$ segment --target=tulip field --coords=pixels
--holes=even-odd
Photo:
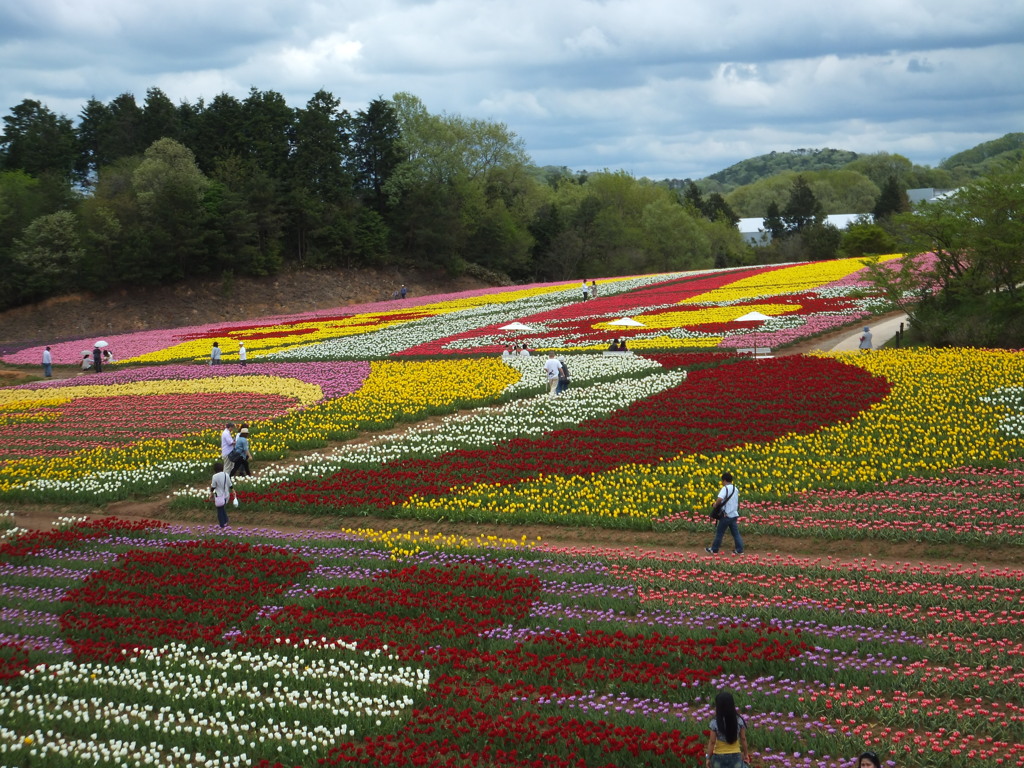
[[[71,369],[87,339],[51,343],[58,377],[0,389],[0,514],[0,591],[0,766],[376,766],[580,768],[702,766],[715,694],[730,689],[747,722],[754,766],[843,768],[869,748],[889,767],[1024,766],[1024,404],[1024,351],[915,348],[785,355],[784,346],[868,323],[882,310],[856,260],[600,279],[596,297],[582,301],[577,281],[466,292],[245,321],[106,337],[118,362],[96,375]],[[747,553],[557,545],[532,536],[482,533],[555,527],[711,538],[706,512],[724,469],[736,475]],[[228,420],[249,425],[255,475],[234,480],[240,504],[222,531],[207,498],[212,464],[220,455],[220,431]],[[564,359],[572,380],[564,395],[549,397],[542,366],[550,350]],[[160,501],[161,520],[118,519],[104,507],[123,500]],[[18,517],[36,507],[74,509],[47,531],[21,530]],[[957,554],[940,560],[861,556],[876,541],[895,554],[903,545]],[[353,524],[363,516],[414,520],[419,530],[402,533]],[[37,366],[41,347],[8,348],[5,364]],[[311,521],[303,532],[248,524],[256,518]],[[799,556],[778,554],[758,542],[793,540]],[[612,338],[626,338],[630,353],[603,354]],[[770,346],[776,356],[757,359],[739,350]],[[213,341],[224,350],[224,364],[208,364]],[[529,345],[529,356],[502,354],[511,343]]]

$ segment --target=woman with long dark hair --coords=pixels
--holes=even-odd
[[[746,724],[744,718],[738,714],[732,694],[724,691],[718,694],[715,701],[715,719],[710,722],[710,737],[706,753],[707,765],[713,768],[739,768],[745,763],[749,762],[749,752],[746,737]]]

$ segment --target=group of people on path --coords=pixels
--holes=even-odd
[[[236,434],[234,422],[228,422],[221,434],[221,459],[214,463],[210,489],[210,498],[216,507],[219,527],[224,528],[228,523],[226,508],[229,501],[238,507],[238,499],[234,492],[232,477],[251,475],[250,465],[251,455],[248,425],[243,423]]]
[[[526,344],[521,344],[509,343],[502,352],[502,358],[504,359],[515,356],[530,356],[531,352]]]
[[[589,285],[585,278],[582,282],[581,287],[582,300],[586,301],[590,298],[597,298],[598,292],[596,281],[592,280]]]
[[[554,397],[560,395],[568,388],[571,380],[569,372],[564,360],[557,358],[554,352],[550,352],[548,358],[545,362],[543,368],[545,379],[548,386],[549,396]]]
[[[210,358],[210,365],[220,365],[223,363],[222,356],[222,350],[218,342],[214,341],[212,346]],[[243,342],[239,342],[238,361],[241,366],[245,368],[247,361],[247,351]]]

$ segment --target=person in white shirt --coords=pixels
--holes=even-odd
[[[550,394],[552,397],[556,396],[559,379],[559,374],[561,369],[561,365],[555,356],[554,352],[551,352],[543,367]]]
[[[733,554],[740,555],[744,553],[744,545],[738,526],[739,513],[738,498],[738,492],[733,483],[733,475],[728,472],[722,472],[721,481],[722,486],[716,498],[716,505],[721,499],[724,514],[717,522],[715,537],[711,546],[704,549],[711,554],[717,554],[723,540],[725,531],[729,530],[734,541],[734,547]]]
[[[247,351],[245,347],[244,343],[240,343],[239,346],[238,359],[241,366],[244,367],[246,366],[247,358]]]
[[[234,430],[235,425],[229,421],[221,434],[222,469],[230,474],[233,464],[229,456],[235,445]]]
[[[214,474],[211,481],[210,497],[217,510],[219,527],[224,528],[228,523],[226,511],[226,506],[231,497],[233,487],[228,473],[221,462],[214,462]]]
[[[217,365],[221,364],[221,350],[219,346],[219,342],[214,341],[212,347],[210,360],[212,365]]]
[[[52,377],[52,360],[50,347],[46,346],[42,354],[42,363],[44,375],[46,377]]]

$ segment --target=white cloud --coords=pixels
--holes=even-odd
[[[75,0],[0,4],[0,109],[8,110],[25,98],[38,99],[56,111],[75,117],[90,96],[106,101],[127,90],[141,99],[148,87],[159,86],[174,100],[209,100],[222,91],[244,98],[250,87],[281,92],[294,107],[304,104],[320,87],[332,91],[349,110],[402,89],[418,95],[431,111],[500,120],[521,136],[536,162],[582,168],[621,168],[648,176],[704,176],[744,158],[774,150],[821,146],[900,153],[928,165],[979,142],[1024,128],[1024,98],[1014,76],[1024,58],[1024,5],[997,0],[875,0],[838,4],[807,0],[724,0],[718,3],[669,0],[525,0],[509,4],[491,0],[229,0]]]

